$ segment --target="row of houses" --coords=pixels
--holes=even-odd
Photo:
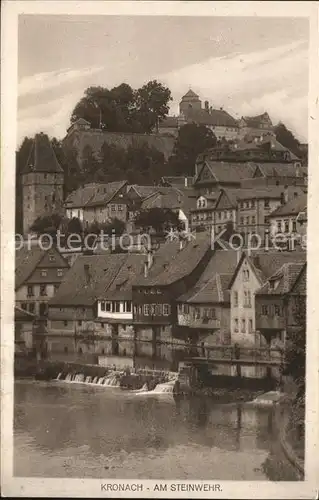
[[[243,346],[284,345],[289,332],[296,324],[294,309],[296,302],[306,296],[306,255],[303,251],[273,252],[262,250],[250,252],[219,248],[212,249],[209,233],[201,232],[194,241],[168,241],[156,251],[143,254],[128,253],[79,256],[70,268],[56,247],[44,252],[31,248],[28,259],[17,257],[16,300],[17,312],[25,314],[29,323],[32,316],[41,320],[35,335],[38,346],[52,358],[95,362],[98,357],[124,358],[130,363],[139,358],[166,363],[173,368],[185,357],[188,345],[195,345],[200,349],[236,343]]]

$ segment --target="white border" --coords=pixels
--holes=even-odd
[[[7,1],[2,2],[2,21],[1,46],[2,52],[1,95],[2,99],[1,128],[2,163],[1,176],[1,245],[2,249],[1,270],[1,367],[2,411],[1,415],[2,445],[1,475],[3,496],[59,497],[89,497],[96,498],[112,496],[101,491],[101,483],[119,483],[119,480],[103,480],[14,478],[12,464],[13,457],[12,442],[13,410],[13,359],[14,337],[13,321],[14,289],[14,258],[13,243],[15,180],[15,158],[17,123],[17,19],[19,13],[41,14],[114,15],[234,16],[309,17],[311,23],[310,52],[309,125],[309,150],[308,255],[307,382],[306,413],[306,476],[303,482],[244,482],[220,481],[222,492],[207,493],[206,498],[315,498],[319,489],[318,446],[319,368],[319,317],[316,291],[319,281],[319,267],[317,258],[319,247],[319,240],[316,236],[319,214],[317,193],[319,193],[318,100],[319,83],[318,72],[319,22],[317,2],[177,2],[77,1]],[[203,498],[203,493],[161,493],[153,491],[153,486],[160,481],[143,481],[145,491],[134,493],[114,493],[113,497]],[[174,481],[164,481],[168,486]],[[130,484],[134,481],[122,481]]]

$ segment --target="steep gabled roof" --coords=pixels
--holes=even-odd
[[[305,297],[307,290],[307,261],[303,266],[300,272],[292,286],[291,285],[290,293],[294,295],[304,295]]]
[[[182,101],[185,98],[199,98],[199,96],[191,89],[189,89],[187,93],[182,97]]]
[[[24,282],[28,279],[35,269],[39,264],[45,254],[45,250],[43,250],[37,245],[32,246],[29,250],[27,244],[20,249],[16,251],[15,260],[15,288],[16,290],[22,286]]]
[[[91,207],[105,205],[109,203],[114,197],[127,183],[127,181],[120,181],[118,182],[112,182],[105,184],[101,185],[94,193],[93,197],[89,199],[86,205],[87,207]]]
[[[221,109],[220,110],[212,109],[210,111],[203,109],[191,109],[187,111],[186,120],[189,122],[195,122],[200,125],[219,126],[234,128],[238,127],[237,121],[227,112]]]
[[[304,262],[300,262],[296,263],[289,262],[282,265],[273,275],[269,277],[266,283],[257,292],[258,295],[280,295],[287,294],[291,289],[296,280],[304,266]],[[276,283],[275,289],[271,285],[271,283]]]
[[[102,185],[98,183],[91,183],[77,189],[69,194],[65,201],[65,206],[68,208],[83,208],[94,195],[98,189]]]
[[[240,184],[241,180],[251,178],[253,177],[256,167],[254,163],[241,163],[218,161],[206,160],[199,171],[195,183],[206,182],[205,179],[201,180],[201,174],[204,168],[208,168],[213,178],[217,182],[231,183],[231,182]]]
[[[300,195],[292,199],[285,204],[279,207],[268,216],[273,217],[284,216],[297,215],[301,212],[305,212],[307,205],[307,194],[305,193],[301,193]]]
[[[128,257],[128,254],[106,254],[102,255],[79,256],[75,261],[73,265],[65,276],[56,294],[49,302],[49,306],[67,306],[74,305],[92,306],[99,297],[103,297],[125,263]],[[87,279],[86,266],[89,274],[89,280]]]
[[[229,302],[229,294],[228,287],[237,263],[237,252],[233,250],[216,250],[210,260],[207,266],[195,286],[177,299],[178,302],[197,303],[210,303]]]
[[[197,266],[210,249],[211,245],[210,235],[206,232],[196,234],[196,239],[186,242],[184,248],[180,251],[180,244],[178,240],[168,241],[155,253],[153,264],[149,270],[148,278],[143,277],[136,280],[133,286],[162,286],[169,285],[177,281],[190,274]]]
[[[250,257],[244,250],[230,282],[229,287],[232,286],[236,278],[244,260],[247,259],[260,283],[261,287],[269,277],[273,275],[286,263],[304,263],[306,259],[306,253],[302,251],[282,251],[284,252],[272,251],[257,250],[255,251],[251,251]]]
[[[64,172],[61,166],[58,162],[50,141],[46,134],[41,133],[35,135],[28,159],[26,164],[22,171],[23,174],[34,172],[43,173],[51,173],[51,174]]]
[[[258,128],[260,124],[264,123],[264,119],[265,119],[270,122],[270,126],[272,127],[272,124],[269,116],[267,112],[262,113],[262,114],[251,117],[246,116],[242,118],[246,123],[248,127],[257,128]]]

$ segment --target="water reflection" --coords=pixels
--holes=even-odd
[[[62,477],[65,472],[57,458],[61,455],[73,458],[72,473],[77,478],[89,473],[79,465],[80,457],[85,455],[86,467],[92,463],[91,477],[95,477],[94,464],[117,463],[119,477],[125,477],[128,467],[133,477],[157,477],[151,465],[158,462],[161,470],[175,477],[211,478],[212,468],[219,479],[240,475],[239,479],[266,479],[270,475],[269,468],[261,469],[262,464],[269,454],[273,436],[272,411],[237,405],[217,405],[209,400],[197,398],[179,401],[157,397],[139,398],[131,393],[112,388],[95,388],[78,385],[48,384],[42,383],[17,383],[15,389],[15,404],[14,421],[16,440],[17,474],[23,475],[27,462],[30,475],[41,475],[43,456],[52,466],[49,473]],[[260,466],[261,473],[253,470],[257,462]],[[38,468],[29,460],[27,456],[33,456]],[[151,476],[145,476],[148,463]],[[111,466],[105,465],[102,470],[113,470]],[[224,450],[220,459],[217,450]],[[196,472],[199,459],[202,467]]]

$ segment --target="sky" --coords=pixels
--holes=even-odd
[[[180,98],[191,88],[199,95],[203,102],[208,99],[214,108],[223,107],[236,118],[268,112],[274,124],[283,121],[301,141],[307,141],[308,51],[309,26],[306,19],[298,18],[234,17],[122,16],[25,15],[19,15],[18,60],[18,144],[26,136],[32,137],[35,133],[42,131],[60,139],[65,136],[73,108],[88,86],[97,85],[111,88],[124,82],[136,88],[155,78],[170,88],[173,100],[169,114],[177,114]]]

